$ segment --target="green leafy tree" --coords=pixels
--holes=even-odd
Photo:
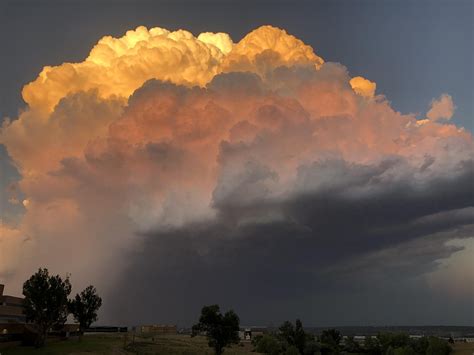
[[[202,308],[199,322],[192,327],[192,336],[194,336],[204,332],[208,339],[208,345],[214,349],[216,355],[221,355],[224,351],[224,347],[228,346],[234,343],[236,344],[240,342],[238,331],[239,333],[239,318],[233,310],[228,311],[224,315],[220,313],[220,309],[218,305],[210,305]]]
[[[411,347],[413,346],[403,346],[405,347],[400,347],[395,349],[394,354],[395,355],[415,355],[417,354],[413,348]]]
[[[300,351],[299,350],[296,346],[292,345],[291,346],[287,348],[283,354],[286,355],[300,355]]]
[[[284,341],[291,345],[292,344],[294,343],[294,334],[295,330],[293,324],[289,321],[285,321],[279,328],[279,337]]]
[[[382,332],[377,335],[377,339],[378,339],[381,345],[383,351],[386,352],[390,345],[393,349],[402,348],[409,346],[411,342],[408,334],[403,332]]]
[[[436,337],[429,337],[428,340],[428,344],[429,344],[426,351],[426,355],[447,355],[451,353],[452,349],[447,341],[444,340]]]
[[[295,323],[294,344],[301,354],[303,354],[305,348],[307,336],[303,328],[302,322],[298,319],[295,322]]]
[[[366,336],[364,342],[364,344],[365,352],[371,355],[381,355],[382,353],[382,348],[378,339],[378,338],[370,336]]]
[[[282,353],[282,348],[281,344],[278,339],[274,336],[270,334],[264,334],[263,336],[259,336],[255,343],[255,350],[259,353],[267,354],[272,355],[277,355]]]
[[[305,347],[304,350],[303,354],[306,355],[315,355],[320,354],[321,348],[320,344],[317,341],[314,336],[315,335],[307,334]]]
[[[426,351],[429,345],[429,342],[428,337],[424,336],[417,339],[413,339],[411,345],[414,350],[417,354],[426,354]]]
[[[50,276],[48,271],[45,267],[44,269],[40,269],[23,284],[24,306],[24,311],[27,322],[31,322],[36,326],[37,336],[35,342],[36,347],[40,347],[45,345],[47,334],[52,327],[60,327],[66,322],[68,314],[68,297],[71,291],[71,286],[68,276],[64,280],[58,275],[54,276]]]
[[[344,339],[344,350],[349,353],[359,353],[361,352],[361,348],[359,344],[354,338],[354,336],[348,336],[348,337]]]
[[[395,355],[395,351],[393,347],[390,344],[385,351],[385,355]]]
[[[257,347],[258,344],[263,337],[263,335],[257,335],[253,337],[252,336],[251,343],[254,347]]]
[[[98,317],[97,313],[102,304],[102,300],[97,293],[96,287],[89,286],[79,294],[76,294],[75,298],[69,301],[69,310],[73,315],[75,319],[79,324],[80,330],[80,335],[82,335],[85,330],[90,327],[93,322],[97,321]]]
[[[302,323],[298,318],[295,322],[295,325],[288,321],[286,321],[280,326],[279,331],[279,338],[288,346],[284,346],[285,348],[289,348],[293,346],[298,350],[300,354],[303,354],[304,352],[307,336],[307,335],[304,331]]]
[[[342,339],[341,333],[335,329],[329,329],[323,331],[320,337],[321,347],[321,354],[336,354],[340,353],[340,343]]]

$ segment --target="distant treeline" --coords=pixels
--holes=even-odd
[[[249,330],[254,350],[259,353],[273,355],[322,355],[345,354],[390,355],[449,355],[452,350],[450,343],[454,343],[453,338],[445,339],[434,336],[420,336],[412,337],[406,332],[379,332],[375,335],[368,334],[364,337],[349,335],[344,335],[339,329],[329,329],[321,330],[312,328],[313,332],[304,328],[302,322],[298,319],[293,323],[286,320],[279,328],[260,330],[258,335],[251,337],[253,331]],[[192,328],[192,336],[203,335],[207,337],[209,347],[214,348],[214,355],[221,355],[225,348],[239,343],[243,339],[239,336],[240,320],[237,314],[232,310],[222,313],[218,304],[202,307],[200,319]],[[362,331],[368,330],[357,327],[356,334]]]
[[[389,332],[394,332],[398,333],[400,332],[407,333],[411,335],[428,336],[448,337],[452,336],[457,337],[474,337],[474,326],[336,326],[335,328],[345,336],[370,335],[374,336],[380,333]],[[328,327],[305,327],[306,331],[313,334],[319,335]]]
[[[435,336],[424,336],[413,338],[404,332],[379,332],[376,336],[368,335],[363,339],[357,340],[352,336],[343,336],[338,329],[326,329],[316,333],[308,332],[304,329],[300,320],[296,320],[295,324],[287,321],[275,331],[255,337],[252,342],[257,352],[272,355],[314,355],[347,354],[392,355],[445,355],[450,354],[452,350],[449,341]]]

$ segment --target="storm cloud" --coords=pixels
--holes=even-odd
[[[312,165],[313,173],[321,169],[326,173],[332,169],[345,176],[345,183],[331,189],[297,196],[284,201],[262,201],[250,205],[220,204],[218,218],[210,223],[199,223],[163,232],[149,232],[142,235],[144,244],[142,249],[131,254],[132,263],[115,289],[125,293],[128,299],[139,298],[148,306],[140,310],[127,308],[122,298],[113,303],[114,320],[138,322],[144,319],[190,324],[202,304],[217,302],[236,308],[248,324],[277,324],[285,319],[298,316],[310,324],[375,324],[386,321],[423,323],[440,321],[435,312],[442,302],[423,279],[423,275],[437,270],[439,261],[462,249],[445,244],[451,239],[472,237],[474,210],[472,206],[472,167],[467,164],[459,167],[459,175],[453,180],[434,180],[418,191],[409,179],[379,190],[377,177],[400,163],[392,162],[370,167],[349,166],[341,160]],[[446,322],[462,322],[473,292],[466,278],[463,304],[450,304],[451,315],[445,318]],[[365,196],[347,196],[346,191],[360,189],[361,185],[378,191]],[[386,310],[395,305],[402,306],[412,315],[399,317]]]
[[[93,281],[106,296],[103,319],[110,322],[178,322],[188,326],[201,305],[214,302],[235,308],[246,322],[275,322],[297,316],[313,324],[331,319],[345,324],[357,321],[373,323],[385,318],[400,323],[416,314],[421,322],[440,322],[438,290],[430,290],[428,277],[438,270],[441,262],[464,249],[450,242],[473,237],[473,138],[469,132],[448,122],[455,105],[447,94],[435,101],[425,118],[398,113],[370,80],[360,77],[351,78],[343,64],[326,62],[307,45],[280,29],[263,25],[236,43],[225,33],[203,33],[196,37],[189,32],[140,27],[120,38],[102,37],[85,61],[44,68],[37,79],[24,87],[23,96],[29,107],[16,119],[3,125],[0,138],[22,176],[17,185],[23,197],[24,214],[18,225],[2,224],[0,276],[17,285],[38,266],[70,271],[79,286]],[[472,295],[472,288],[464,288],[450,319],[458,323],[468,320],[463,310]],[[403,303],[410,311],[399,317],[390,310],[390,303]],[[420,307],[409,302],[432,296],[433,300]]]

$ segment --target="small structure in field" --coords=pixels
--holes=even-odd
[[[257,336],[265,334],[267,332],[267,328],[265,327],[243,327],[245,328],[240,328],[239,333],[239,338],[243,341],[250,341],[253,339]]]

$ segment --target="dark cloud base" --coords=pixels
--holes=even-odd
[[[191,325],[203,304],[217,303],[236,309],[245,324],[276,324],[285,319],[300,317],[309,325],[380,324],[434,324],[462,322],[471,303],[469,299],[447,306],[440,295],[433,294],[422,278],[423,274],[436,268],[438,260],[449,256],[459,249],[445,244],[449,239],[473,236],[473,162],[461,162],[456,177],[433,179],[422,187],[417,187],[409,178],[388,184],[378,178],[387,170],[403,166],[402,162],[383,163],[368,168],[339,161],[327,161],[310,167],[315,179],[319,169],[329,172],[334,164],[345,177],[343,184],[279,201],[265,201],[249,204],[236,204],[234,199],[215,202],[219,216],[213,221],[165,231],[150,231],[139,236],[143,241],[143,248],[125,256],[127,268],[109,296],[103,320],[134,323],[159,322]],[[351,197],[347,192],[363,186],[368,192],[363,196]]]

